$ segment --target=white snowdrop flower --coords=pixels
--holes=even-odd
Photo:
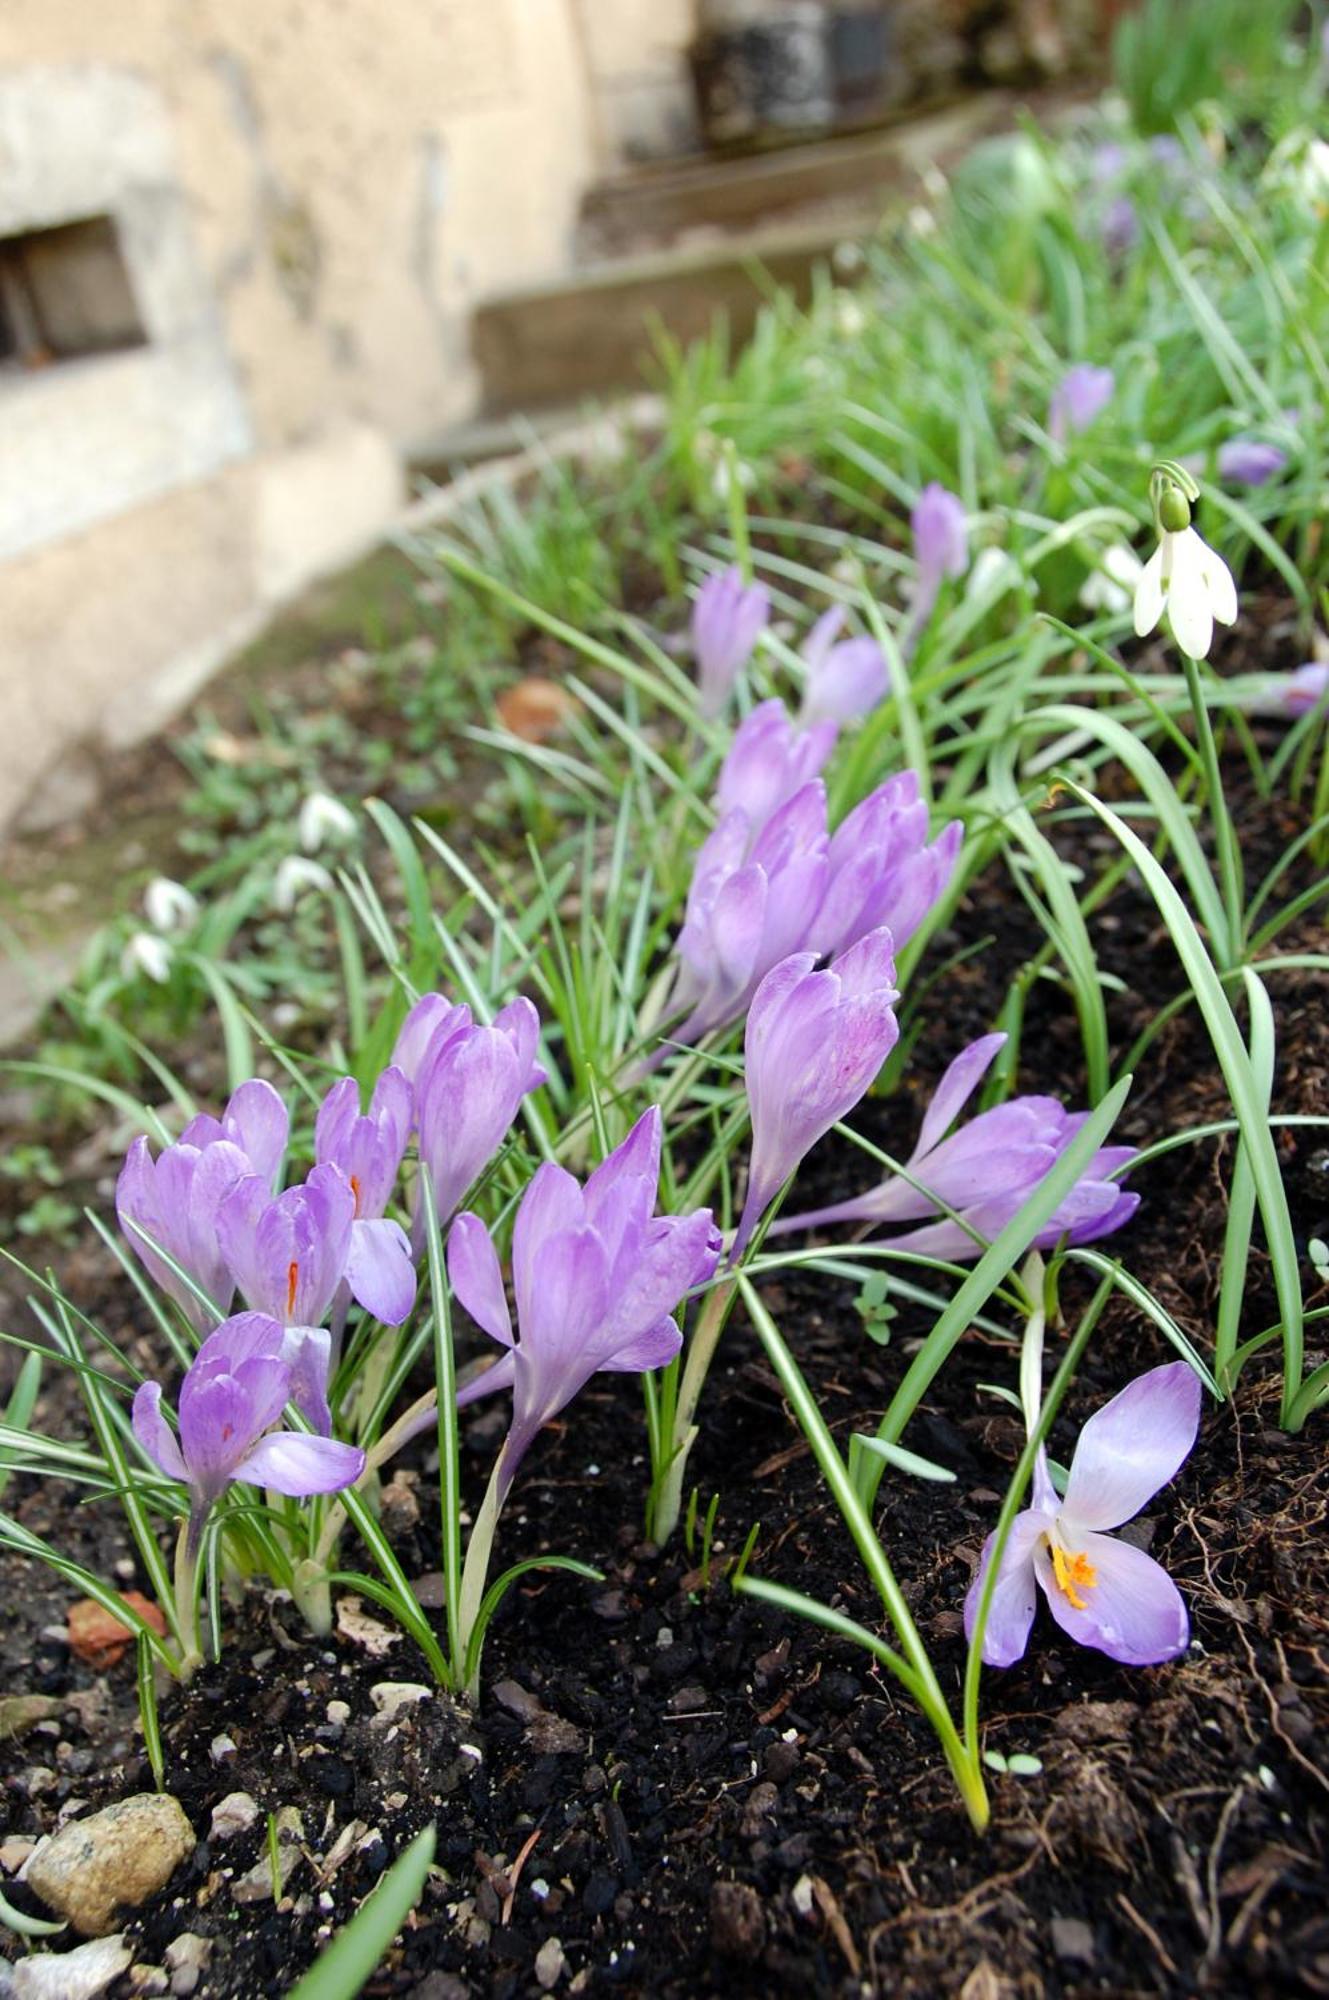
[[[866,310],[859,299],[852,292],[842,291],[836,294],[834,305],[834,322],[837,333],[847,339],[856,339],[864,333],[868,323]]]
[[[756,483],[756,475],[752,466],[731,454],[725,454],[716,465],[712,477],[712,488],[716,498],[723,503],[728,503],[735,487],[740,494],[751,491]]]
[[[1087,609],[1119,614],[1130,609],[1144,566],[1131,548],[1125,544],[1114,544],[1104,550],[1098,566],[1087,577],[1080,591],[1080,602]]]
[[[144,907],[149,923],[158,931],[186,930],[192,925],[199,913],[199,902],[184,885],[171,878],[160,876],[150,881],[144,893]]]
[[[1006,550],[994,545],[987,545],[975,556],[966,582],[965,597],[972,601],[995,601],[1021,580],[1022,572],[1019,564]]]
[[[907,222],[912,234],[921,239],[927,239],[936,234],[937,228],[936,216],[930,208],[922,204],[916,204],[908,210]]]
[[[864,253],[860,243],[846,239],[835,246],[832,253],[832,266],[839,275],[852,275],[861,270],[865,262]]]
[[[313,853],[328,840],[347,840],[354,836],[357,825],[354,815],[340,801],[323,791],[314,791],[307,795],[300,808],[298,827],[300,842],[307,853]]]
[[[142,974],[157,983],[164,984],[169,981],[173,959],[171,947],[164,938],[154,932],[138,931],[131,935],[121,955],[120,966],[123,977],[134,978]]]
[[[1229,626],[1236,621],[1238,607],[1234,581],[1229,568],[1190,525],[1175,531],[1162,524],[1159,545],[1139,576],[1134,598],[1134,629],[1141,638],[1154,631],[1166,610],[1174,639],[1181,650],[1194,660],[1207,658],[1212,642],[1215,621]]]
[[[281,862],[274,877],[271,893],[271,903],[279,912],[289,913],[303,894],[309,890],[328,891],[332,886],[332,878],[329,872],[321,863],[299,855],[289,855]]]

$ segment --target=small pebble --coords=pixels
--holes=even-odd
[[[220,1765],[233,1759],[237,1753],[237,1745],[229,1735],[219,1734],[212,1739],[209,1748],[209,1757],[214,1764]]]
[[[226,1796],[213,1810],[209,1832],[209,1840],[223,1842],[249,1831],[260,1817],[260,1807],[250,1794],[238,1790]]]

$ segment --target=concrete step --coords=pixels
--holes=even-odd
[[[1081,94],[1063,87],[1029,95],[992,90],[890,127],[756,157],[709,159],[641,170],[600,185],[587,199],[586,239],[615,253],[589,257],[576,277],[510,291],[481,303],[472,320],[472,350],[481,373],[485,416],[570,404],[639,383],[658,325],[683,342],[705,334],[722,314],[736,343],[745,340],[772,281],[806,298],[814,268],[843,240],[872,233],[889,198],[906,198],[927,166],[950,167],[981,138],[1011,128],[1022,109],[1048,119]]]

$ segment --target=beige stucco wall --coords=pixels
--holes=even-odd
[[[100,171],[98,145],[119,156],[105,203],[121,216],[131,277],[163,298],[161,344],[135,356],[58,365],[26,380],[0,373],[0,548],[0,730],[10,753],[0,766],[0,825],[62,758],[161,718],[281,596],[374,539],[401,500],[406,449],[473,410],[476,386],[466,341],[470,311],[486,294],[569,269],[580,193],[614,148],[598,109],[642,44],[631,23],[683,9],[610,0],[303,0],[3,0],[0,36],[0,235],[60,219],[60,178],[71,176],[65,214],[84,212]],[[70,126],[71,144],[41,154],[53,102]],[[146,223],[170,213],[170,257]]]

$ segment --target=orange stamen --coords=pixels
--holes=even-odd
[[[1077,1592],[1095,1587],[1097,1582],[1096,1570],[1083,1552],[1065,1552],[1055,1541],[1050,1544],[1056,1583],[1063,1592],[1073,1608],[1080,1610],[1087,1609],[1087,1601]]]
[[[288,1267],[288,1291],[287,1312],[290,1317],[294,1312],[299,1275],[299,1264],[297,1260],[292,1260]]]
[[[350,1185],[354,1195],[355,1205],[354,1214],[359,1218],[361,1201],[361,1190],[358,1176],[350,1175]]]

